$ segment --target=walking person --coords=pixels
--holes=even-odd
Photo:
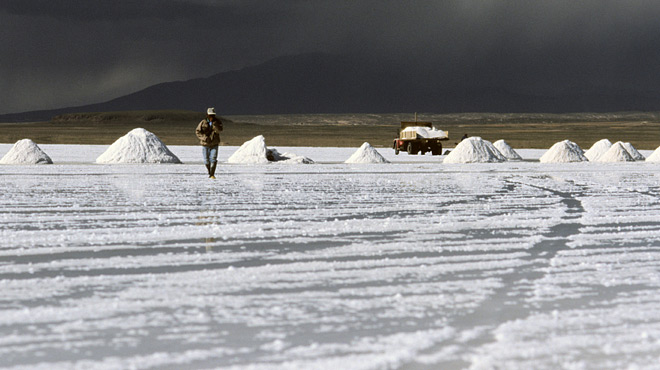
[[[220,133],[223,129],[222,123],[216,116],[215,108],[207,108],[207,117],[199,123],[196,129],[196,134],[203,148],[203,154],[204,162],[209,174],[209,178],[215,179],[215,172],[217,164],[218,146],[220,143]]]

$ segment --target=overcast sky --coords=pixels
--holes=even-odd
[[[554,0],[550,1],[428,0],[390,1],[328,0],[140,0],[1,0],[0,5],[0,47],[0,113],[53,108],[99,102],[142,89],[155,83],[196,78],[260,63],[278,56],[310,52],[322,52],[350,55],[357,59],[423,73],[437,73],[453,86],[506,88],[517,92],[543,94],[582,91],[612,90],[658,93],[660,84],[660,1]]]

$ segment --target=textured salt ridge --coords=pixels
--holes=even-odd
[[[592,145],[590,149],[585,152],[584,154],[589,161],[598,161],[599,157],[606,153],[611,147],[612,143],[607,139],[602,139]]]
[[[612,145],[609,150],[597,158],[597,162],[631,162],[636,160],[628,152],[621,141],[619,141]]]
[[[512,161],[518,161],[522,160],[522,157],[505,141],[501,139],[492,144],[498,149],[498,150],[507,160]]]
[[[479,137],[469,137],[458,144],[455,149],[448,154],[443,163],[481,163],[504,162],[506,159],[493,144]]]
[[[244,143],[228,158],[227,163],[242,164],[263,164],[273,162],[299,164],[310,164],[315,162],[307,157],[297,155],[292,153],[280,153],[275,149],[269,149],[266,145],[264,135],[259,135]]]
[[[367,142],[364,142],[362,146],[351,155],[344,163],[391,163],[383,157],[380,153]]]
[[[270,161],[279,163],[290,164],[312,164],[315,162],[309,158],[299,155],[292,153],[285,152],[281,153],[274,148],[267,148],[267,157]]]
[[[23,139],[16,142],[12,147],[0,160],[0,164],[51,164],[53,163],[50,157],[35,143],[29,139]]]
[[[542,163],[562,163],[579,162],[588,161],[588,159],[581,148],[575,143],[569,140],[565,140],[560,142],[555,143],[539,160]]]
[[[633,158],[633,159],[637,161],[641,161],[645,160],[645,158],[630,142],[626,142],[622,144],[626,150]]]
[[[117,140],[102,154],[97,158],[96,162],[104,164],[135,163],[182,163],[156,135],[142,128],[136,128]]]

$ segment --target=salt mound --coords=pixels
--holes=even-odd
[[[494,143],[493,144],[504,157],[508,160],[517,161],[522,160],[522,157],[510,146],[503,140],[499,140]]]
[[[599,162],[627,162],[634,161],[634,158],[628,152],[625,148],[622,142],[619,141],[612,145],[608,151],[602,155],[596,160]]]
[[[632,156],[634,160],[638,161],[639,160],[644,160],[645,158],[631,143],[627,142],[626,143],[622,143],[627,152]]]
[[[267,159],[270,161],[274,161],[280,163],[303,164],[312,164],[315,162],[309,158],[295,154],[286,152],[284,153],[279,153],[276,149],[272,148],[267,148]]]
[[[0,164],[51,164],[53,163],[50,157],[38,147],[38,145],[29,139],[23,139],[16,142],[12,147],[0,160]]]
[[[97,158],[96,163],[182,163],[156,135],[142,128],[136,128],[117,140],[102,154]]]
[[[267,148],[265,143],[265,139],[263,135],[259,135],[241,145],[242,146],[228,158],[227,163],[268,163],[267,152]]]
[[[349,157],[344,163],[390,163],[380,153],[367,142],[364,142],[362,146]]]
[[[659,147],[645,160],[648,162],[660,162],[660,147]]]
[[[589,161],[598,161],[598,158],[607,152],[611,148],[612,144],[608,139],[603,139],[593,144],[591,148],[583,154],[588,158]]]
[[[539,160],[542,163],[560,163],[577,162],[588,161],[588,159],[581,148],[575,143],[569,140],[565,140],[560,142],[555,143]]]
[[[461,141],[449,155],[445,158],[443,163],[464,163],[487,162],[501,162],[506,161],[506,159],[493,144],[479,137],[470,137]]]
[[[280,153],[275,149],[270,149],[266,147],[265,139],[263,135],[260,135],[246,142],[235,152],[227,159],[227,163],[253,164],[257,164],[273,162],[288,163],[300,163],[309,164],[314,163],[312,160],[306,157],[290,153]]]

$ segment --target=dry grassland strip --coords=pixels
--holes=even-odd
[[[660,122],[596,122],[524,123],[454,123],[438,125],[438,128],[449,131],[451,139],[443,145],[452,148],[464,134],[481,137],[492,142],[504,138],[513,148],[548,148],[555,143],[567,139],[573,141],[585,149],[600,139],[607,138],[613,142],[618,141],[630,142],[638,149],[656,149],[660,144]],[[134,128],[141,127],[153,132],[167,145],[197,145],[195,130],[198,119],[185,121],[147,121],[133,120],[48,122],[0,124],[0,143],[12,143],[28,137],[39,144],[110,144]],[[376,147],[390,147],[400,123],[396,122],[375,125],[303,124],[295,125],[227,122],[222,137],[223,145],[238,145],[258,135],[264,135],[268,146],[358,147],[365,141]]]

